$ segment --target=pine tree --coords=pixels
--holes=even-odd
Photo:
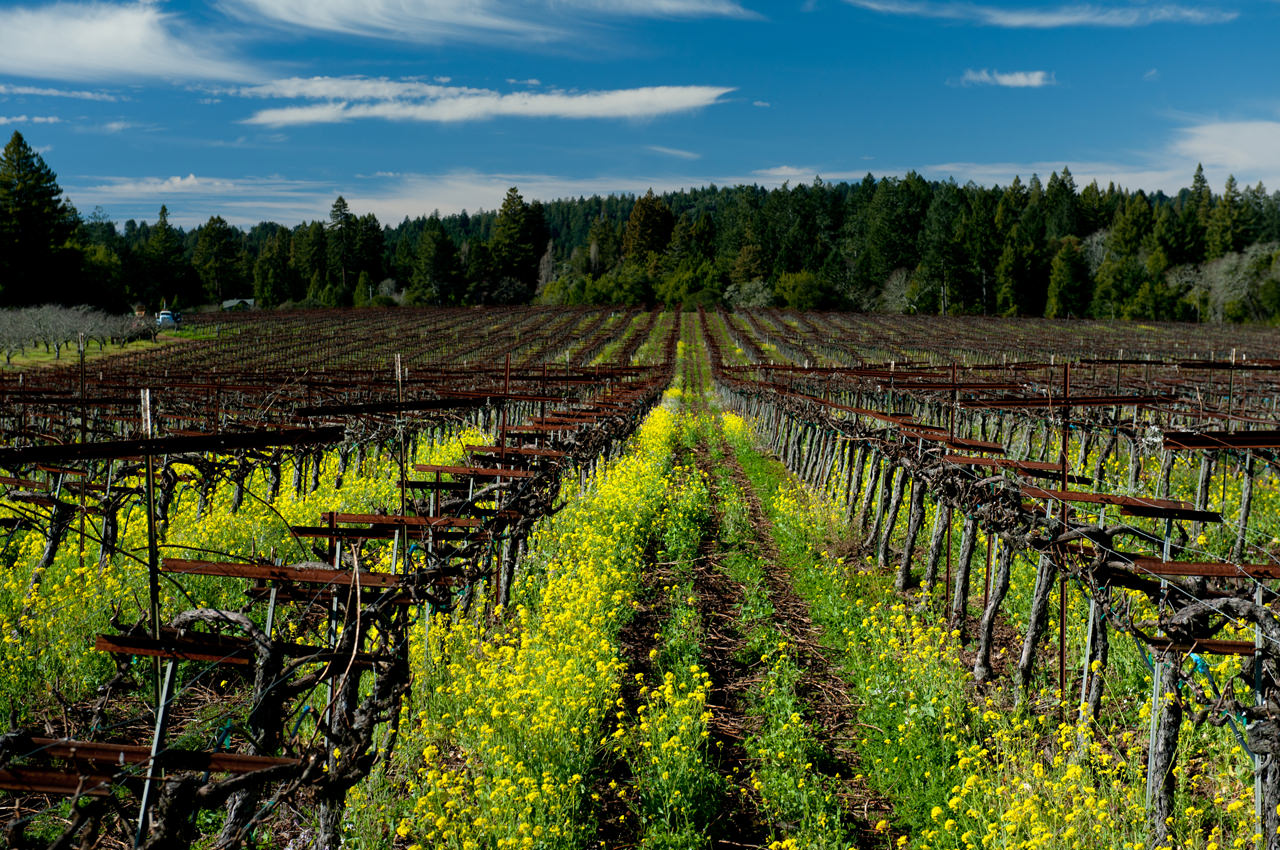
[[[288,268],[288,237],[283,230],[270,236],[262,247],[253,268],[253,282],[254,294],[260,306],[267,307],[275,306],[293,297]]]
[[[58,293],[50,291],[50,284],[65,281],[72,253],[64,247],[78,226],[78,216],[74,208],[63,196],[54,172],[28,144],[20,133],[15,131],[0,155],[0,305],[55,300]]]
[[[1078,234],[1078,201],[1074,180],[1068,168],[1064,166],[1060,177],[1056,172],[1051,175],[1044,197],[1046,232],[1047,239],[1055,239]]]
[[[420,236],[407,293],[412,303],[419,304],[445,305],[459,303],[462,295],[461,288],[462,269],[457,249],[449,235],[442,227],[438,218],[432,217]]]
[[[531,297],[536,287],[539,261],[546,243],[546,225],[541,204],[527,205],[516,187],[510,187],[493,225],[493,235],[489,245],[496,279],[488,297],[499,303],[526,303]]]
[[[350,304],[358,270],[354,261],[356,248],[358,223],[355,215],[351,213],[348,204],[340,194],[332,206],[330,212],[327,243],[328,265],[334,290],[338,293],[337,297],[330,296],[330,300],[336,302],[331,306],[337,306]]]
[[[1045,314],[1045,318],[1076,318],[1086,316],[1088,312],[1092,285],[1079,240],[1074,237],[1066,237],[1054,257],[1051,264]]]
[[[674,216],[666,203],[649,189],[645,195],[638,200],[632,210],[626,226],[623,245],[623,253],[630,261],[645,263],[649,253],[664,253],[671,239],[674,225]]]
[[[192,265],[203,286],[206,299],[217,304],[230,295],[241,296],[239,290],[244,281],[240,274],[238,251],[238,235],[221,216],[213,216],[199,230],[192,260]]]
[[[1242,211],[1241,195],[1234,176],[1229,176],[1225,186],[1223,194],[1211,212],[1206,230],[1205,243],[1205,260],[1211,260],[1219,258],[1238,249],[1238,229]]]
[[[161,205],[156,223],[150,229],[143,251],[144,264],[146,271],[146,287],[139,294],[140,300],[149,305],[156,305],[160,303],[189,305],[198,302],[198,296],[190,285],[190,267],[186,260],[182,239],[168,221],[167,206]]]

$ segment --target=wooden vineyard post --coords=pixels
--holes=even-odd
[[[155,477],[153,454],[148,450],[145,455],[148,550],[148,577],[151,638],[158,641],[160,634],[159,575],[159,560],[156,522]],[[141,414],[144,439],[150,440],[154,437],[150,389],[141,389]],[[153,661],[153,688],[157,716],[161,713],[162,699],[160,677],[160,662],[158,658]]]
[[[1063,369],[1063,392],[1061,401],[1062,409],[1061,490],[1066,492],[1069,481],[1069,409],[1068,400],[1070,393],[1070,363],[1065,361]],[[1065,705],[1066,691],[1066,669],[1065,665],[1066,647],[1066,604],[1067,598],[1065,573],[1059,575],[1059,651],[1058,664],[1059,696],[1060,704]],[[1066,506],[1065,501],[1061,510],[1065,528]]]

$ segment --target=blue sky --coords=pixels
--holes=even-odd
[[[1201,161],[1216,191],[1228,176],[1280,190],[1280,1],[1166,2],[1155,0],[1080,3],[946,2],[939,0],[333,0],[69,0],[53,3],[0,1],[0,135],[20,130],[58,173],[61,185],[85,215],[99,204],[112,219],[152,219],[163,202],[176,222],[190,227],[217,213],[238,224],[323,218],[336,195],[389,223],[421,214],[495,208],[511,184],[529,199],[717,184],[850,179],[916,170],[929,177],[992,184],[1070,166],[1080,187],[1093,178],[1133,188],[1177,190]]]

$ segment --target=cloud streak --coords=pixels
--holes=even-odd
[[[399,41],[434,43],[457,41],[551,42],[564,39],[574,32],[583,14],[613,17],[683,18],[725,17],[730,18],[754,18],[759,16],[732,0],[544,0],[538,3],[520,3],[509,0],[401,0],[222,0],[221,8],[246,20],[269,22],[278,26]],[[563,27],[554,21],[565,20]]]
[[[575,92],[563,91],[502,93],[491,90],[437,85],[412,81],[354,78],[313,78],[308,80],[294,79],[236,91],[250,97],[289,97],[306,99],[343,98],[316,104],[261,109],[243,123],[275,127],[344,123],[369,119],[437,123],[455,123],[507,117],[588,119],[645,119],[699,109],[717,103],[734,88],[709,86],[657,86],[601,91]]]
[[[6,116],[0,116],[0,125],[7,125],[24,123],[41,124],[52,124],[61,123],[62,119],[56,116],[30,116],[23,114],[24,115]]]
[[[998,72],[986,69],[978,70],[966,69],[960,83],[964,86],[993,86],[1013,88],[1037,88],[1057,85],[1054,73],[1042,70],[1032,71]]]
[[[700,159],[702,155],[698,153],[685,150],[656,145],[650,145],[646,148],[653,152],[672,157],[687,160],[695,160]]]
[[[71,98],[93,101],[112,102],[119,100],[117,96],[106,92],[67,90],[17,85],[0,84],[0,96],[25,96]]]
[[[180,35],[180,22],[157,4],[142,2],[120,4],[101,2],[75,3],[62,2],[40,7],[16,7],[0,10],[0,73],[18,76],[75,81],[104,79],[243,80],[253,78],[250,69],[210,48],[196,45],[196,40]],[[27,93],[51,94],[50,90],[31,90]],[[87,92],[64,96],[86,97]]]
[[[1210,7],[1186,6],[1168,3],[1139,4],[1117,7],[1088,3],[1020,8],[1013,8],[965,2],[918,2],[914,0],[844,0],[850,5],[873,12],[950,21],[1012,29],[1050,29],[1068,27],[1132,28],[1164,23],[1175,23],[1205,25],[1229,22],[1238,17],[1238,13]]]
[[[930,165],[919,170],[926,175],[938,178],[955,177],[960,180],[970,179],[982,184],[1007,183],[1017,174],[1026,179],[1032,172],[1043,176],[1069,165],[1078,186],[1096,179],[1101,186],[1111,182],[1128,189],[1161,190],[1171,194],[1189,185],[1197,164],[1202,164],[1212,185],[1219,188],[1231,174],[1243,184],[1262,182],[1273,189],[1280,186],[1280,121],[1259,120],[1254,121],[1213,121],[1177,129],[1166,143],[1150,154],[1137,157],[1132,161],[1000,162],[952,162]]]

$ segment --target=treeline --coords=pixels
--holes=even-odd
[[[709,187],[636,198],[628,195],[527,202],[513,187],[496,211],[425,216],[384,227],[373,214],[356,214],[339,196],[326,219],[289,227],[265,222],[244,231],[216,216],[189,232],[169,224],[164,206],[154,223],[127,221],[120,227],[98,209],[85,220],[63,198],[52,171],[16,132],[0,158],[0,304],[18,305],[50,300],[117,310],[135,305],[185,307],[253,296],[261,306],[337,306],[402,303],[451,305],[528,303],[697,304],[1075,317],[1266,321],[1280,315],[1280,194],[1228,182],[1215,194],[1198,167],[1190,186],[1171,196],[1090,184],[1079,190],[1069,170],[995,187],[926,180],[917,174],[837,183],[814,182],[770,190],[757,186]]]

